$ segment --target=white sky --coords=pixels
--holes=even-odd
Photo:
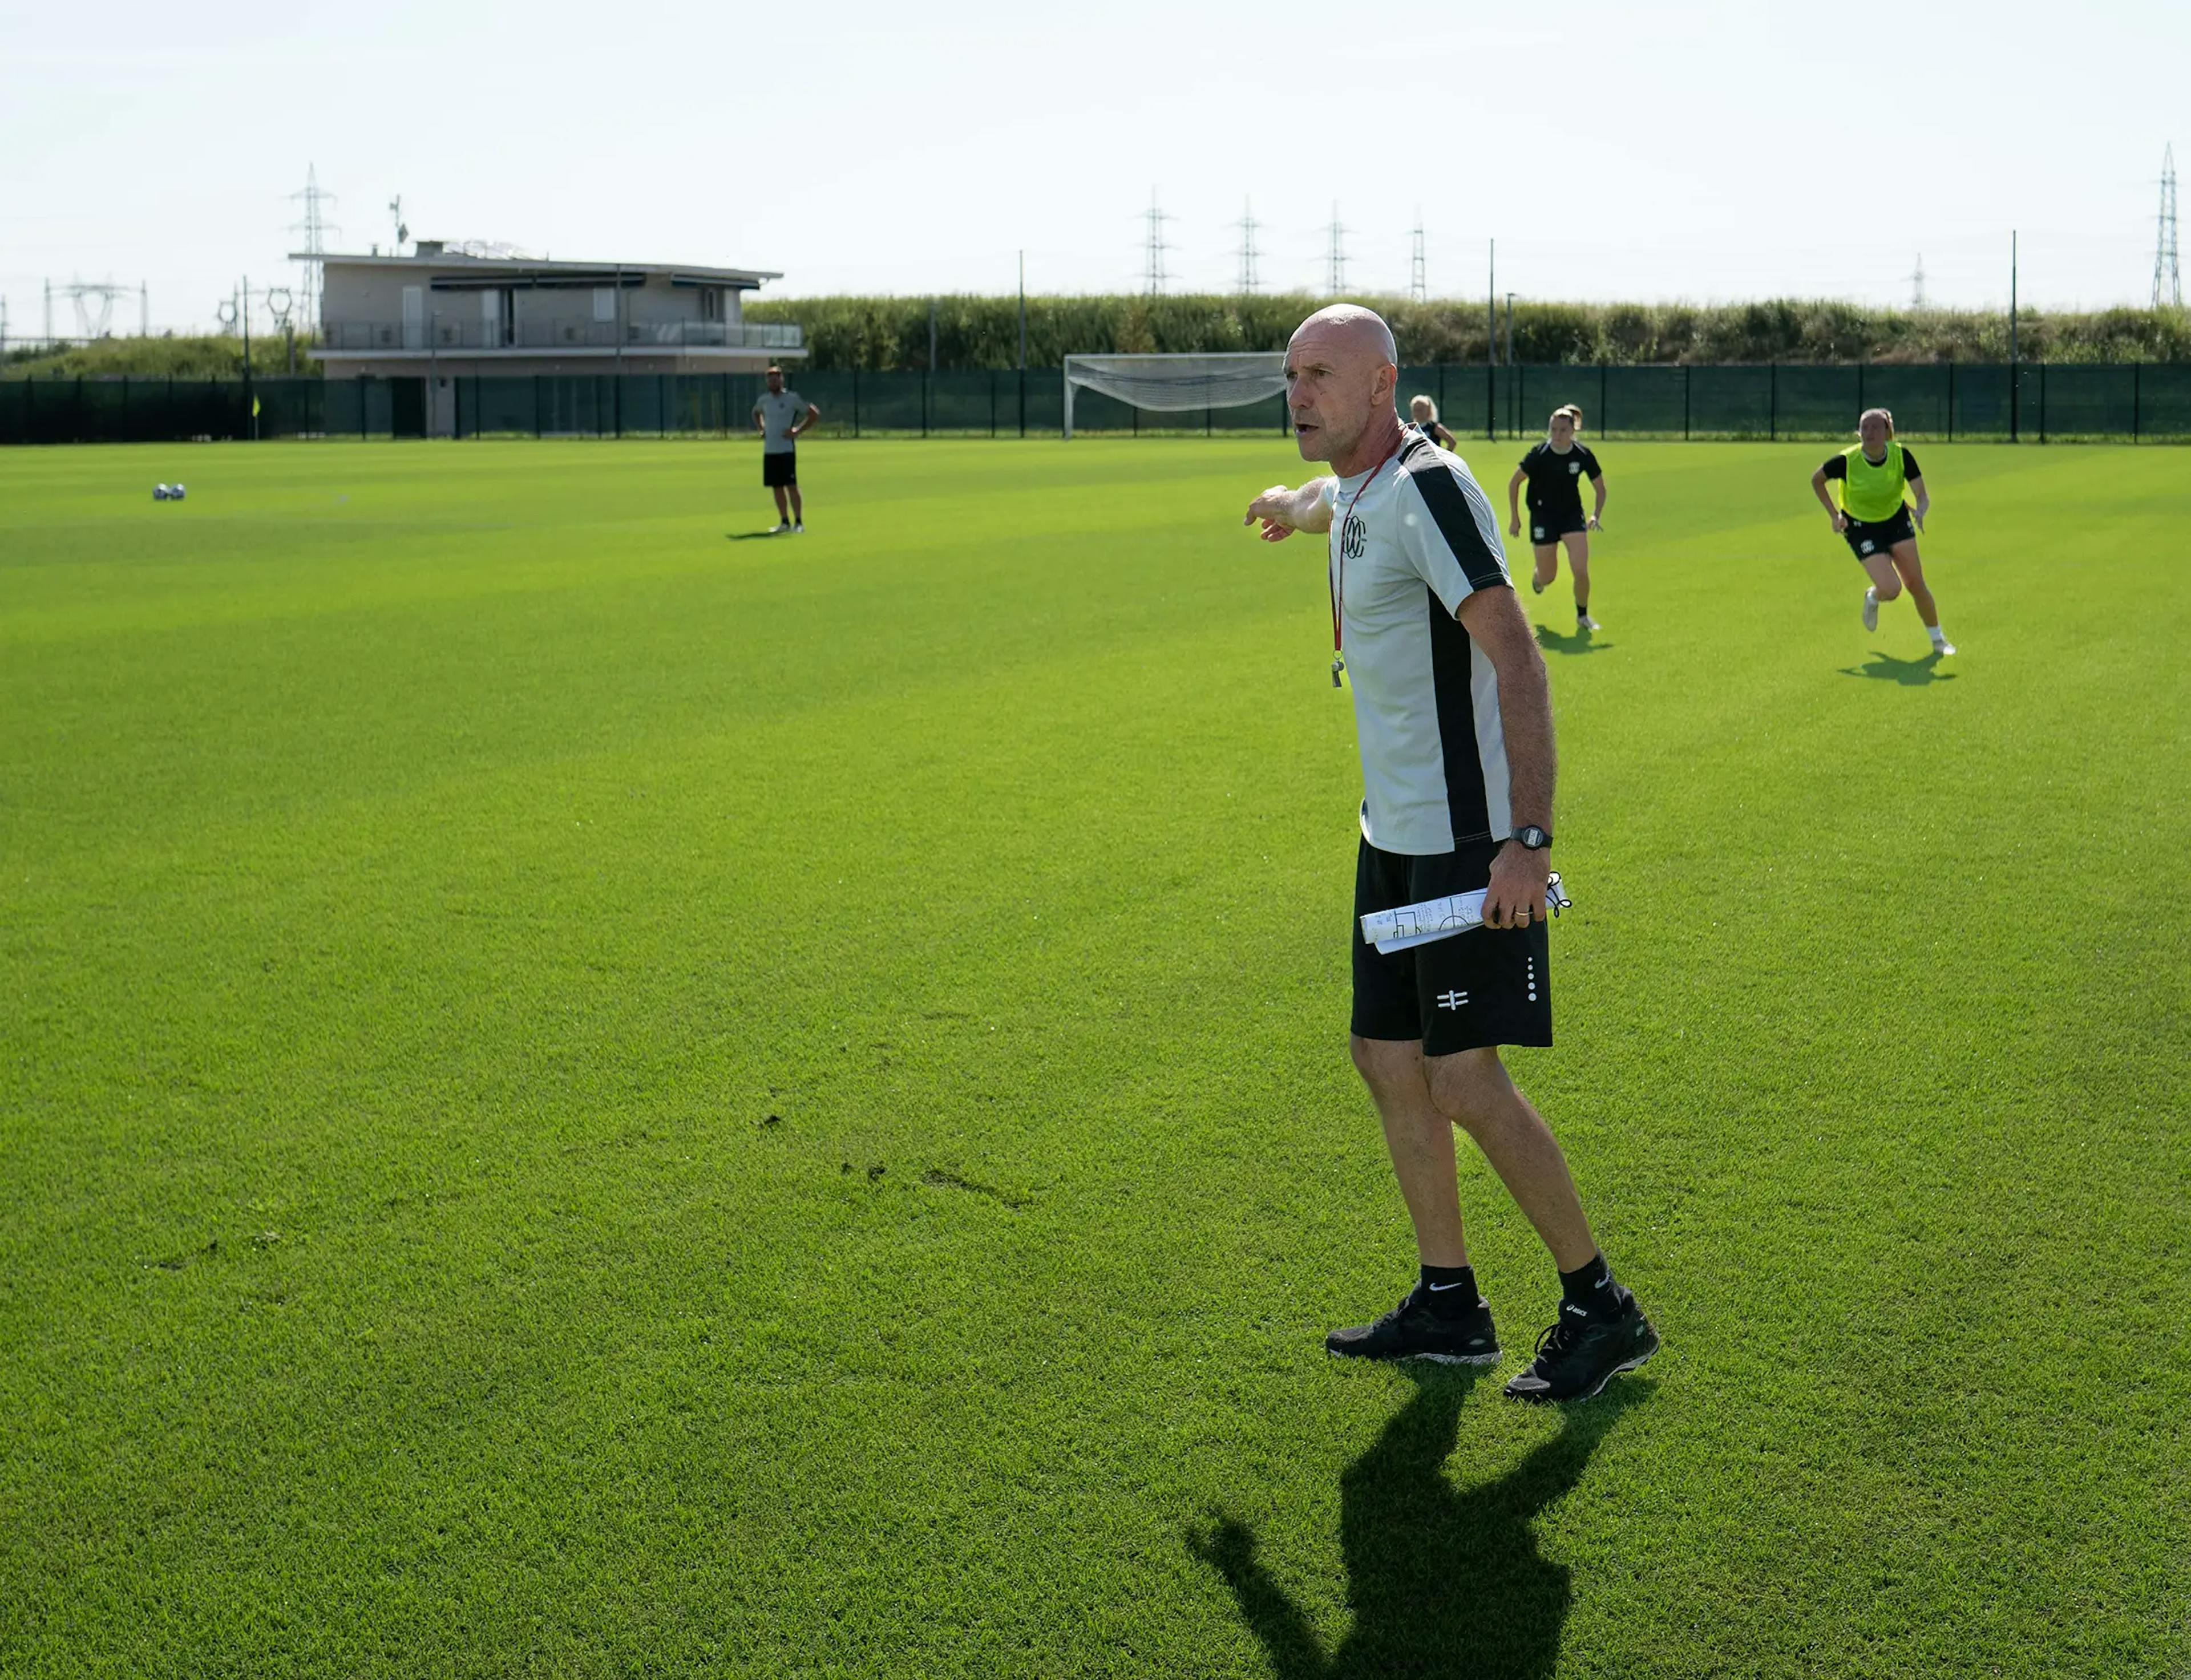
[[[339,249],[390,239],[389,197],[401,191],[414,235],[503,239],[559,258],[728,263],[784,271],[770,292],[1010,291],[1022,247],[1031,291],[1138,290],[1151,190],[1167,212],[1172,290],[1232,289],[1243,200],[1254,201],[1265,290],[1323,287],[1326,226],[1337,201],[1353,287],[1404,292],[1418,207],[1436,295],[1482,296],[1487,236],[1498,238],[1500,287],[1527,297],[1722,299],[1788,294],[1906,303],[1920,253],[1936,303],[2005,304],[2010,229],[2022,230],[2022,297],[2043,307],[2144,302],[2150,288],[2162,145],[2175,139],[2191,173],[2191,3],[2103,0],[2082,7],[1898,0],[1896,4],[1312,5],[1289,0],[912,7],[867,1],[629,11],[559,0],[492,8],[454,0],[216,10],[117,0],[85,10],[0,0],[0,281],[11,336],[41,330],[43,278],[147,282],[155,328],[207,326],[238,275],[283,283],[307,162],[339,200]],[[134,331],[134,297],[114,324]]]

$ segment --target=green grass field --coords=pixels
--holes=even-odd
[[[1934,665],[1906,600],[1862,632],[1859,574],[1808,497],[1818,446],[1610,445],[1593,642],[1574,640],[1565,581],[1538,601],[1563,750],[1557,858],[1577,904],[1556,932],[1561,1043],[1512,1060],[1567,1144],[1606,1247],[1666,1337],[1648,1371],[1562,1416],[1464,1382],[1328,1361],[1323,1331],[1389,1307],[1411,1280],[1408,1226],[1344,1042],[1357,770],[1348,700],[1331,690],[1320,543],[1263,548],[1238,527],[1247,495],[1300,468],[1283,441],[828,444],[805,451],[811,533],[773,542],[752,448],[698,442],[18,450],[0,457],[0,1671],[12,1676],[2178,1675],[2189,1672],[2191,893],[2186,890],[2191,453],[1919,445],[1937,502],[1925,553],[1959,657]],[[1549,1262],[1480,1162],[1465,1161],[1463,1205],[1513,1370],[1557,1297]],[[1520,446],[1465,446],[1499,492]]]

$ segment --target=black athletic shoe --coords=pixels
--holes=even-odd
[[[1531,1366],[1506,1382],[1505,1392],[1512,1398],[1535,1402],[1553,1402],[1591,1398],[1600,1392],[1613,1376],[1640,1366],[1659,1348],[1656,1332],[1630,1297],[1621,1316],[1595,1319],[1563,1307],[1559,1320],[1539,1336]]]
[[[1335,1356],[1391,1360],[1420,1359],[1444,1363],[1490,1365],[1498,1363],[1501,1356],[1488,1304],[1479,1297],[1471,1310],[1448,1315],[1434,1307],[1428,1286],[1420,1283],[1399,1305],[1372,1323],[1330,1331],[1326,1339],[1327,1352]]]

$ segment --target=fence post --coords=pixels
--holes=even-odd
[[[1768,417],[1769,440],[1777,441],[1777,363],[1768,363]]]
[[[1026,435],[1026,369],[1023,364],[1017,372],[1018,399],[1018,436],[1023,440]]]
[[[1610,435],[1608,390],[1607,375],[1607,365],[1601,360],[1600,366],[1600,377],[1601,388],[1599,406],[1601,431],[1607,435]]]
[[[2132,440],[2135,445],[2140,440],[2142,361],[2133,364]]]
[[[2042,359],[2039,365],[2040,441],[2043,447],[2047,442],[2047,413],[2046,366]]]
[[[859,369],[856,365],[851,369],[852,384],[852,406],[853,435],[856,440],[861,436]]]
[[[988,377],[991,414],[991,436],[993,440],[997,434],[997,394],[995,377],[995,371],[993,367],[989,372]]]
[[[925,440],[929,434],[929,375],[924,369],[919,374],[921,404],[921,437]]]
[[[1690,440],[1690,389],[1692,366],[1688,364],[1682,364],[1683,381],[1683,410],[1682,436],[1685,442]]]
[[[1955,366],[1951,360],[1948,365],[1948,383],[1946,435],[1949,442],[1953,443],[1955,411]]]

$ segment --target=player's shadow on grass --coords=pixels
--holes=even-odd
[[[1613,645],[1609,642],[1596,639],[1592,632],[1583,630],[1563,635],[1544,625],[1536,625],[1534,628],[1537,642],[1543,651],[1572,655],[1585,654],[1610,650]]]
[[[1899,660],[1876,651],[1871,659],[1860,666],[1841,668],[1839,674],[1895,682],[1903,686],[1921,686],[1956,679],[1955,672],[1938,669],[1943,656],[1933,651],[1917,660]]]
[[[737,542],[769,539],[779,534],[770,528],[754,531],[726,533],[727,540]]]
[[[1632,1378],[1618,1381],[1598,1399],[1561,1409],[1558,1431],[1506,1474],[1457,1491],[1444,1474],[1473,1376],[1414,1373],[1417,1391],[1341,1479],[1341,1545],[1348,1572],[1352,1626],[1336,1650],[1327,1653],[1299,1608],[1257,1558],[1255,1532],[1229,1517],[1190,1539],[1191,1548],[1225,1579],[1279,1680],[1483,1680],[1551,1675],[1573,1598],[1568,1569],[1539,1555],[1533,1518],[1574,1489],[1595,1448],[1625,1410],[1647,1399],[1652,1388]]]

